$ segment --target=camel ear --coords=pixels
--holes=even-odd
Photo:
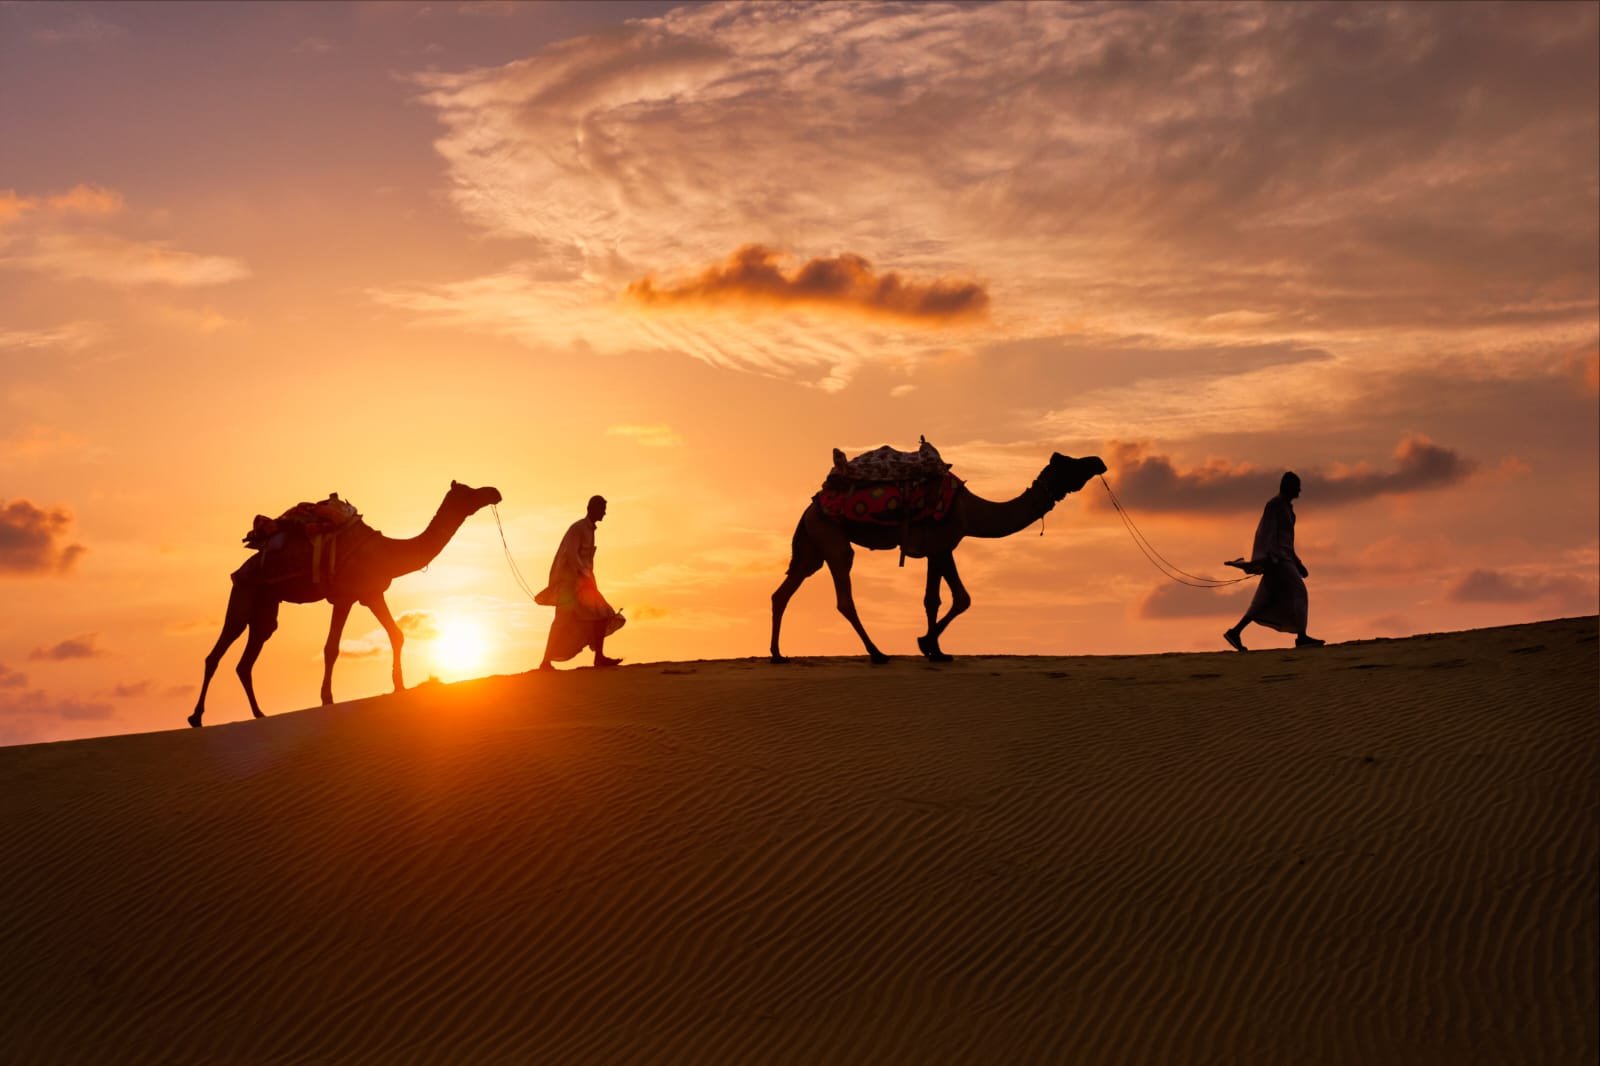
[[[1052,463],[1065,460],[1069,458],[1058,452],[1053,452],[1051,458]]]
[[[459,487],[459,483],[452,478],[451,484],[451,488],[454,489]]]

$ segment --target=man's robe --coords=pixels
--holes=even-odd
[[[1249,572],[1263,574],[1249,608],[1252,622],[1283,632],[1298,634],[1305,632],[1308,618],[1308,594],[1294,546],[1295,513],[1289,500],[1280,495],[1268,500],[1254,536]]]
[[[536,603],[556,607],[556,616],[551,629],[547,657],[552,661],[566,661],[597,641],[602,624],[607,636],[621,628],[625,620],[600,594],[594,574],[595,544],[595,521],[586,517],[572,524],[564,536],[551,565],[548,586],[536,596]]]

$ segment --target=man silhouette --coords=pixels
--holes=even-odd
[[[596,494],[588,502],[586,516],[571,525],[562,540],[551,566],[548,587],[535,597],[536,603],[557,608],[549,634],[540,670],[554,670],[553,662],[568,660],[587,647],[593,647],[595,668],[617,667],[621,659],[606,656],[603,651],[605,638],[623,626],[625,619],[607,603],[599,591],[594,573],[596,524],[607,516],[607,500]]]
[[[1228,644],[1238,651],[1247,651],[1240,638],[1244,627],[1252,622],[1278,631],[1296,634],[1295,647],[1321,646],[1326,642],[1307,635],[1308,595],[1304,579],[1310,574],[1295,552],[1294,541],[1295,513],[1291,502],[1300,495],[1301,481],[1293,471],[1282,474],[1279,494],[1267,502],[1256,531],[1250,561],[1234,560],[1229,563],[1249,573],[1262,575],[1262,579],[1248,608],[1237,624],[1222,634]]]

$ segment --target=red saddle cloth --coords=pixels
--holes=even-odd
[[[886,525],[899,525],[910,522],[943,520],[950,511],[960,479],[946,470],[943,474],[911,481],[857,481],[832,473],[814,498],[823,513],[832,518]]]

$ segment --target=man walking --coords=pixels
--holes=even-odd
[[[1251,603],[1238,623],[1223,634],[1228,644],[1240,652],[1247,650],[1240,639],[1244,627],[1252,622],[1278,631],[1296,634],[1295,647],[1321,646],[1325,641],[1307,635],[1308,595],[1304,579],[1309,573],[1294,550],[1295,513],[1291,502],[1300,495],[1301,481],[1295,473],[1286,471],[1281,478],[1279,494],[1267,502],[1256,531],[1250,560],[1233,560],[1229,564],[1262,577]]]
[[[596,524],[606,516],[608,502],[597,494],[589,499],[586,516],[571,525],[562,540],[551,566],[548,586],[534,598],[538,604],[556,607],[556,616],[549,633],[540,670],[554,670],[553,662],[569,660],[588,646],[594,650],[594,666],[598,668],[616,667],[622,660],[604,655],[604,640],[623,626],[625,618],[610,606],[599,592],[594,573]]]

